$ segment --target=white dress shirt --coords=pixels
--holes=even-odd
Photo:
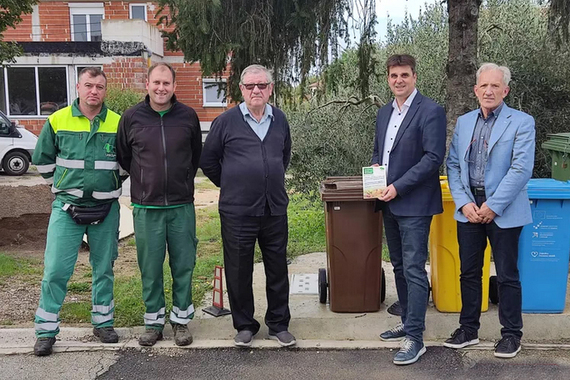
[[[384,149],[381,164],[389,170],[389,156],[393,146],[396,136],[403,121],[418,91],[415,88],[412,93],[406,100],[402,105],[401,110],[398,106],[397,101],[398,100],[394,99],[392,105],[393,109],[388,125],[386,132],[384,144]]]

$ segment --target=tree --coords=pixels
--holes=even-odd
[[[562,41],[569,41],[570,10],[570,2],[567,0],[549,0],[549,26],[550,32],[558,43]]]
[[[219,74],[229,69],[229,93],[233,100],[241,99],[238,84],[241,71],[250,64],[258,63],[274,69],[278,87],[280,82],[299,82],[303,85],[306,77],[314,67],[321,68],[328,64],[330,51],[333,56],[337,55],[339,39],[345,39],[348,45],[349,21],[352,15],[353,0],[159,0],[162,14],[161,21],[165,23],[169,31],[165,32],[168,48],[181,50],[186,60],[192,62],[199,61],[204,75]],[[373,13],[375,6],[375,0],[358,1],[358,4],[363,4]],[[373,34],[366,34],[365,41],[372,39]],[[363,59],[370,59],[368,52],[364,52]],[[374,16],[367,12],[368,19],[374,21]]]
[[[447,94],[446,98],[447,128],[447,138],[449,147],[456,120],[459,116],[473,109],[475,96],[472,89],[477,68],[478,25],[479,15],[479,9],[483,0],[448,0],[449,30],[449,50],[447,62]]]
[[[21,54],[21,50],[15,42],[9,42],[3,41],[3,37],[2,35],[7,29],[9,27],[15,28],[17,23],[22,21],[21,14],[32,13],[33,9],[32,6],[36,4],[40,0],[0,0],[0,67],[4,61],[12,62],[15,56]]]

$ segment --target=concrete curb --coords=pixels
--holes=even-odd
[[[104,344],[97,342],[82,342],[58,340],[54,347],[54,353],[105,351],[119,351],[127,349],[137,349],[145,352],[149,351],[178,349],[182,350],[213,349],[233,348],[237,350],[244,349],[235,347],[232,340],[195,340],[191,345],[183,347],[176,346],[172,340],[159,341],[154,347],[141,347],[136,339],[130,338],[116,344]],[[366,341],[309,340],[299,340],[295,347],[286,349],[315,350],[370,350],[385,349],[396,350],[400,347],[398,342]],[[0,348],[0,356],[9,355],[22,355],[33,354],[33,344],[3,344]],[[524,350],[570,350],[570,344],[534,344],[522,343]],[[254,339],[252,346],[246,349],[283,349],[277,342],[267,339]],[[494,347],[494,342],[480,342],[482,343],[462,350],[477,350],[492,351]],[[441,347],[443,342],[428,341],[424,344],[429,347]],[[33,334],[33,329],[27,329],[26,333]]]

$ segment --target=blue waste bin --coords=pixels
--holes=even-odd
[[[523,228],[519,242],[519,254],[518,263],[522,288],[522,311],[526,313],[563,313],[565,305],[568,275],[570,248],[570,183],[551,179],[530,179],[528,186],[528,191],[532,212],[533,222]]]

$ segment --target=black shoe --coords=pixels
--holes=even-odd
[[[47,356],[51,354],[53,350],[52,349],[52,348],[56,341],[55,337],[42,337],[38,338],[34,346],[34,354],[37,356]]]
[[[153,346],[158,340],[162,340],[163,338],[163,334],[161,330],[147,328],[145,332],[139,337],[139,345],[144,346]]]
[[[500,341],[495,344],[495,349],[494,356],[500,358],[514,358],[518,353],[521,349],[520,338],[516,336],[512,335],[505,335]]]
[[[117,343],[119,339],[118,335],[114,329],[113,327],[109,326],[110,327],[94,328],[93,331],[94,336],[98,337],[102,343]]]
[[[458,349],[477,344],[479,343],[478,335],[477,332],[473,333],[470,333],[461,327],[454,331],[450,338],[445,341],[443,345],[446,347],[451,348]]]
[[[175,343],[178,346],[185,346],[189,345],[193,342],[193,338],[187,326],[182,324],[172,323],[172,328],[174,333],[174,337]]]
[[[402,309],[398,300],[388,307],[387,312],[390,314],[397,316],[401,316],[402,314]]]

